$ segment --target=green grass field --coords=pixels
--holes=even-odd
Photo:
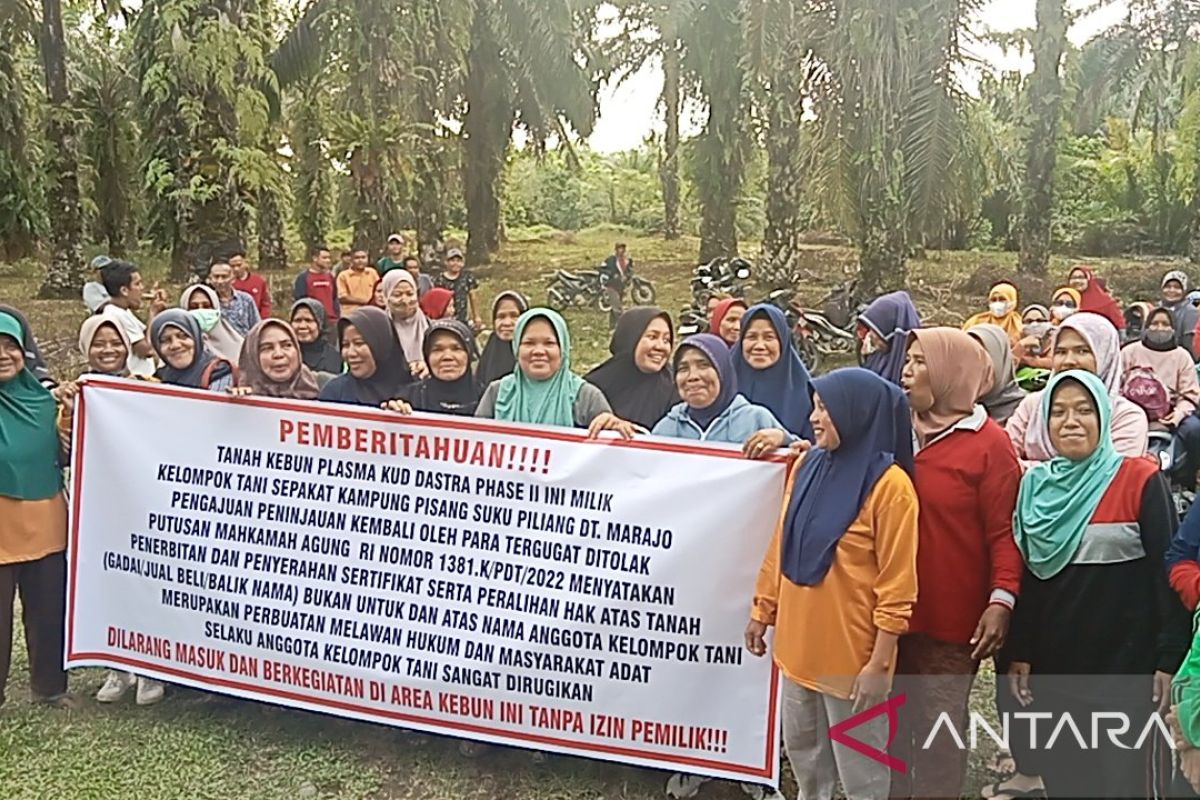
[[[434,738],[417,745],[398,730],[246,702],[214,702],[198,693],[174,689],[156,708],[136,708],[130,699],[118,706],[101,706],[91,699],[104,677],[100,669],[74,672],[71,687],[84,701],[77,711],[50,710],[29,704],[22,640],[18,631],[7,705],[0,708],[0,800],[155,800],[303,798],[362,798],[408,800],[649,800],[662,797],[666,773],[562,757],[535,766],[523,751],[496,749],[476,761],[460,758],[454,741]],[[1015,255],[998,253],[944,253],[911,262],[910,287],[929,323],[953,323],[982,306],[989,282],[1015,273]],[[507,245],[492,267],[480,273],[485,301],[504,287],[524,290],[538,303],[545,299],[543,274],[557,268],[586,268],[608,253],[615,233],[604,231],[574,236],[557,234]],[[75,351],[78,327],[86,312],[81,302],[32,300],[42,277],[39,265],[30,263],[0,265],[0,300],[27,311],[54,370],[63,378],[75,374],[81,361]],[[686,304],[696,241],[667,242],[627,237],[640,273],[656,282],[661,306],[675,313]],[[804,254],[801,290],[806,300],[816,301],[855,266],[852,250],[816,246]],[[1171,263],[1147,260],[1091,261],[1129,299],[1156,296],[1159,277]],[[607,356],[607,318],[595,310],[568,313],[576,346],[575,369],[587,369]],[[986,768],[991,752],[974,753],[965,796],[974,796],[989,778]],[[984,665],[971,707],[991,716],[991,666]],[[733,784],[716,782],[703,787],[700,798],[729,800],[744,796]],[[290,274],[269,274],[278,308],[290,299]],[[1050,287],[1022,282],[1023,302],[1045,302]],[[166,274],[161,262],[139,260],[150,284]],[[1069,261],[1056,262],[1055,275],[1065,275]]]

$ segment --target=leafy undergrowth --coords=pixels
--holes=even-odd
[[[102,670],[82,670],[72,675],[72,687],[84,701],[73,713],[30,706],[21,635],[18,630],[7,705],[0,709],[0,797],[9,800],[137,798],[143,800],[321,797],[420,800],[659,800],[668,774],[560,756],[539,767],[522,751],[497,748],[477,761],[459,757],[454,741],[433,738],[420,747],[394,729],[243,702],[214,702],[199,693],[174,689],[160,706],[136,709],[131,701],[109,708],[91,700],[103,678]],[[989,283],[1016,275],[1013,253],[936,253],[910,263],[910,288],[929,323],[955,323],[982,306]],[[545,275],[558,268],[581,269],[596,265],[610,250],[615,234],[606,231],[579,235],[545,233],[508,245],[481,275],[484,304],[503,288],[517,288],[539,303],[545,299]],[[81,302],[35,300],[42,273],[37,263],[0,264],[0,301],[18,306],[28,314],[54,371],[65,378],[78,370],[77,330],[86,312]],[[628,237],[638,272],[656,282],[660,305],[674,313],[687,304],[689,276],[697,246],[696,240],[666,241]],[[806,302],[815,303],[855,267],[854,251],[833,247],[811,247],[803,253],[800,291]],[[1154,298],[1161,275],[1175,264],[1150,260],[1092,260],[1117,292],[1128,299]],[[607,357],[607,316],[595,310],[572,309],[568,314],[575,344],[574,364],[580,372]],[[972,709],[994,720],[991,669],[985,664],[973,695]],[[966,796],[978,796],[979,788],[993,779],[987,771],[991,750],[972,753]],[[702,788],[702,800],[733,800],[743,796],[734,783],[714,782]],[[1044,302],[1057,282],[1020,282],[1024,302]],[[285,308],[290,295],[290,274],[270,273],[277,308]],[[150,285],[166,277],[162,259],[137,259]],[[1059,259],[1051,272],[1063,280],[1072,260]],[[785,793],[794,797],[794,785],[785,771]]]

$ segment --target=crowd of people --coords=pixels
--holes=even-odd
[[[677,341],[671,315],[657,308],[633,307],[620,313],[605,362],[581,377],[572,368],[572,338],[566,319],[511,290],[496,293],[490,306],[490,335],[480,352],[479,284],[450,249],[445,272],[431,281],[396,234],[374,268],[360,249],[335,276],[329,249],[315,248],[284,317],[271,316],[270,291],[238,252],[213,264],[204,283],[187,287],[175,309],[154,289],[146,322],[138,316],[146,289],[133,263],[98,259],[99,280],[83,292],[90,311],[78,334],[87,373],[154,381],[205,390],[566,427],[630,438],[646,434],[738,445],[749,459],[790,448],[793,456],[778,524],[753,590],[744,644],[755,655],[771,654],[783,675],[783,746],[804,798],[860,797],[960,797],[969,755],[946,736],[925,747],[923,737],[943,715],[965,731],[969,696],[982,661],[995,659],[998,711],[1032,710],[1054,714],[1123,711],[1137,722],[1170,710],[1179,770],[1172,770],[1171,753],[1113,747],[1043,750],[1012,726],[1010,774],[984,791],[995,798],[1159,795],[1180,790],[1173,777],[1200,778],[1200,645],[1191,652],[1190,616],[1200,602],[1200,511],[1179,523],[1170,481],[1194,485],[1200,387],[1189,343],[1198,318],[1183,273],[1169,272],[1136,340],[1122,343],[1127,318],[1098,275],[1079,266],[1048,306],[1019,307],[1017,289],[1006,281],[990,289],[986,309],[960,328],[924,327],[911,296],[899,291],[877,297],[858,317],[859,365],[810,376],[781,310],[728,297],[712,303],[709,331]],[[0,582],[0,699],[8,671],[14,594],[21,592],[34,696],[52,705],[72,702],[61,665],[66,526],[63,479],[78,383],[54,384],[21,312],[0,306]],[[830,739],[830,729],[899,690],[908,696],[892,751],[908,764],[903,775]],[[1166,477],[1145,451],[1151,427],[1175,431],[1194,458],[1178,475]],[[113,703],[135,687],[138,704],[158,702],[165,692],[157,682],[113,672],[96,698]],[[890,745],[887,715],[857,725],[854,737],[883,751]],[[1029,393],[1018,384],[1017,369],[1030,366],[1049,371],[1045,387]],[[704,779],[680,773],[666,787],[673,797],[692,797]],[[770,796],[773,790],[746,784],[750,796]],[[1073,675],[1069,688],[1052,678]]]

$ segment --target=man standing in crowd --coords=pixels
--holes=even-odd
[[[376,285],[381,278],[375,269],[369,266],[369,257],[366,249],[358,248],[353,251],[350,269],[342,272],[336,278],[337,295],[343,316],[372,303]]]
[[[351,268],[353,257],[352,250],[348,248],[340,251],[339,256],[339,263],[334,267],[333,271],[334,277]]]
[[[418,297],[423,297],[430,289],[434,288],[433,280],[430,276],[422,272],[422,262],[416,255],[408,255],[403,260],[403,267],[411,273],[417,283],[418,291]]]
[[[260,314],[254,298],[247,293],[233,288],[234,274],[231,264],[219,259],[210,266],[206,282],[217,293],[221,306],[221,316],[239,333],[244,337],[260,320]]]
[[[235,249],[228,257],[228,262],[233,271],[233,286],[235,290],[246,293],[252,297],[255,302],[260,318],[265,319],[271,316],[272,308],[269,284],[261,274],[253,273],[248,266],[244,252]]]
[[[477,290],[478,284],[473,272],[464,268],[464,255],[460,249],[452,248],[447,253],[445,269],[435,282],[438,287],[453,291],[456,318],[478,331],[482,329],[484,323],[478,312]]]
[[[401,233],[392,233],[387,240],[387,253],[377,261],[376,268],[380,276],[386,275],[390,270],[403,268],[404,262],[405,239]]]
[[[100,282],[109,296],[99,313],[116,321],[126,333],[131,344],[131,351],[128,358],[127,367],[131,374],[148,377],[153,375],[157,367],[154,357],[154,351],[147,333],[147,325],[142,323],[135,313],[142,303],[144,289],[142,276],[133,264],[123,260],[110,260],[100,268]],[[150,322],[160,309],[159,305],[164,305],[156,289],[156,301],[150,308]]]
[[[293,300],[312,298],[321,303],[329,320],[334,321],[340,318],[340,310],[335,279],[330,270],[332,262],[330,252],[327,246],[320,244],[310,248],[310,267],[296,276],[293,289]],[[336,325],[331,324],[330,328],[336,331]]]
[[[616,243],[613,254],[607,258],[602,268],[602,277],[606,278],[605,291],[609,296],[611,304],[610,319],[610,327],[615,327],[616,321],[623,311],[623,296],[626,282],[632,273],[633,269],[633,260],[627,256],[627,248],[625,243]]]

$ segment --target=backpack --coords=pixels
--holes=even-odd
[[[1143,409],[1149,421],[1154,422],[1166,417],[1171,411],[1169,392],[1163,382],[1155,376],[1153,370],[1147,367],[1138,367],[1130,370],[1126,378],[1122,393],[1125,398]]]

